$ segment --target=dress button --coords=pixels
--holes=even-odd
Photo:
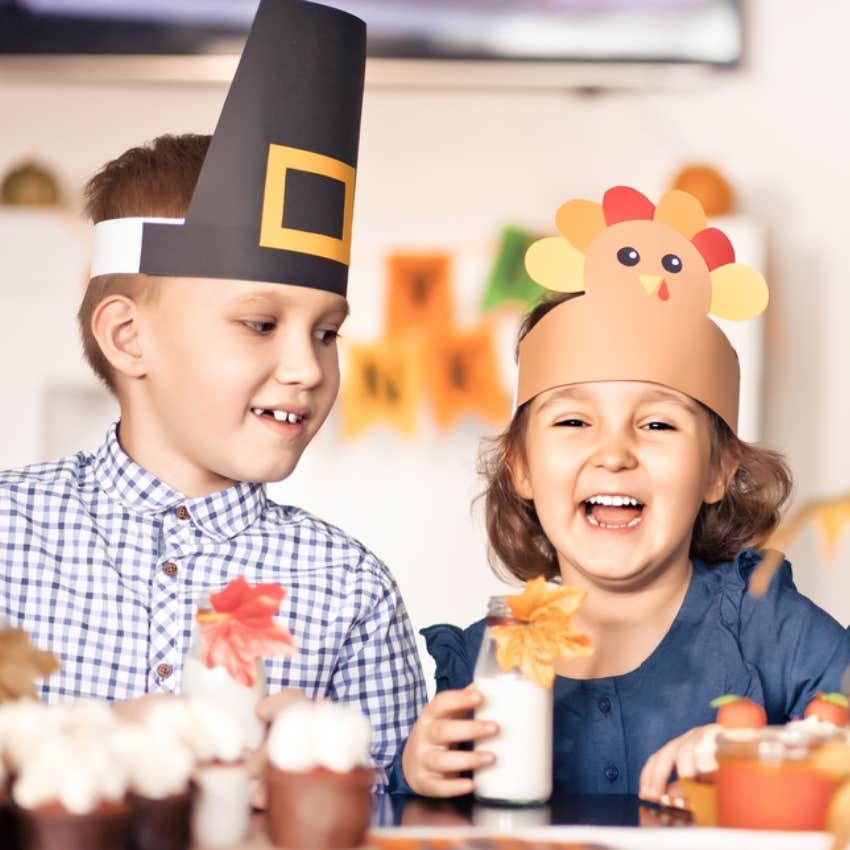
[[[184,505],[180,505],[176,510],[176,514],[177,518],[181,520],[185,520],[189,518],[189,514],[188,510]]]
[[[598,707],[600,711],[604,714],[608,714],[611,709],[611,704],[610,699],[606,696],[604,696],[598,700]]]
[[[606,767],[604,774],[606,778],[611,783],[615,782],[619,776],[619,770],[615,765],[611,764]]]
[[[159,678],[164,679],[168,678],[172,674],[173,670],[172,666],[166,663],[162,663],[156,666],[156,673]]]
[[[164,565],[162,569],[163,573],[167,576],[171,578],[175,577],[178,572],[178,568],[176,564],[172,562],[169,562]]]

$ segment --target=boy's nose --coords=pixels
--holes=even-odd
[[[275,379],[282,384],[296,384],[309,388],[317,387],[323,381],[323,371],[314,349],[312,338],[306,342],[288,342],[281,347],[275,371]]]

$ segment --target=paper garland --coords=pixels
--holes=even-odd
[[[404,434],[413,434],[416,428],[417,413],[422,393],[420,339],[415,334],[395,337],[387,337],[373,344],[354,344],[347,346],[348,370],[341,394],[342,426],[343,436],[351,438],[382,422],[388,423]]]
[[[387,257],[387,308],[383,337],[375,343],[347,345],[348,367],[341,395],[343,437],[354,437],[381,423],[387,424],[407,435],[414,435],[422,400],[429,400],[437,426],[446,430],[465,415],[474,414],[493,424],[506,421],[510,413],[510,399],[500,380],[496,345],[491,321],[483,320],[471,327],[458,328],[455,320],[452,255],[440,252],[394,252]],[[530,237],[522,235],[523,245]]]
[[[451,283],[452,259],[447,254],[425,253],[420,254],[394,253],[387,258],[388,283],[387,296],[387,311],[385,329],[386,335],[396,335],[410,331],[423,331],[429,336],[438,336],[445,327],[453,322],[453,313]]]
[[[518,227],[507,227],[502,232],[497,253],[487,279],[481,303],[482,310],[486,311],[505,304],[518,304],[524,308],[530,308],[546,291],[530,277],[526,269],[524,260],[526,252],[537,237]]]
[[[477,414],[487,421],[495,424],[506,420],[510,413],[510,401],[499,380],[497,357],[492,331],[488,324],[482,323],[471,330],[442,336],[435,339],[429,349],[427,363],[428,382],[427,387],[434,409],[435,420],[441,428],[448,428],[459,418],[469,413]]]

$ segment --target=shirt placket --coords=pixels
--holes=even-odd
[[[161,549],[152,580],[148,667],[148,691],[174,693],[178,690],[185,644],[184,633],[189,628],[192,600],[187,599],[186,591],[191,563],[200,548],[200,534],[195,527],[186,506],[180,504],[166,512],[163,520]]]

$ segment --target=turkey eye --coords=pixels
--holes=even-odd
[[[640,260],[640,255],[636,249],[627,246],[620,249],[617,253],[617,258],[622,265],[629,266],[635,266]]]
[[[671,273],[679,273],[682,269],[682,261],[677,255],[671,254],[663,255],[661,262],[664,269]]]

